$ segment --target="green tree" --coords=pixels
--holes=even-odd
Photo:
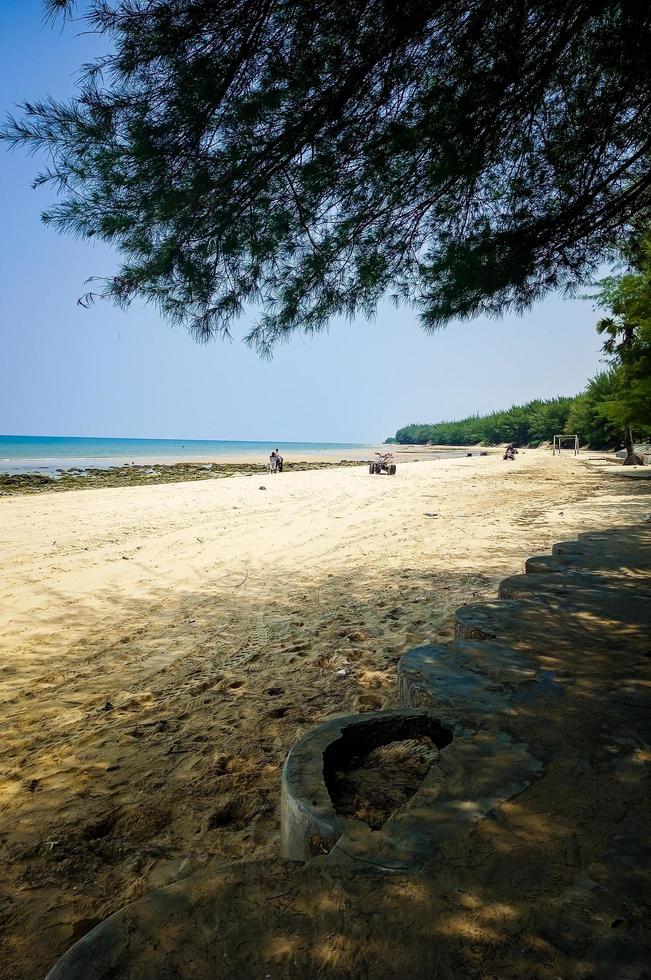
[[[529,414],[529,421],[528,442],[535,444],[553,440],[554,435],[564,433],[570,411],[575,399],[569,398],[558,398],[550,401],[535,403]]]
[[[136,295],[157,304],[167,318],[187,324],[198,338],[226,335],[242,311],[259,311],[248,340],[264,352],[293,330],[318,331],[334,314],[372,313],[383,295],[416,305],[428,330],[454,318],[524,309],[547,290],[577,284],[651,207],[649,51],[651,47],[651,8],[638,0],[545,0],[254,0],[87,0],[77,8],[87,16],[86,29],[105,35],[108,54],[86,68],[80,92],[70,104],[50,99],[30,104],[4,128],[7,140],[47,152],[50,163],[36,182],[52,181],[62,198],[44,217],[61,230],[114,243],[124,259],[120,270],[86,297],[107,296],[126,306]],[[48,0],[50,9],[73,11],[72,0]]]
[[[651,431],[651,238],[647,238],[641,247],[638,270],[621,275],[609,277],[601,281],[597,298],[599,305],[610,314],[598,321],[597,330],[605,338],[603,349],[617,369],[614,375],[617,383],[614,391],[599,404],[599,411],[603,417],[623,430],[628,463],[642,463],[634,451],[634,431],[640,436],[648,436]]]
[[[586,444],[595,449],[612,449],[622,444],[623,430],[604,415],[603,406],[606,401],[612,398],[620,385],[616,368],[600,373],[590,380],[585,390],[572,401],[564,431],[568,434],[578,433],[582,444]]]
[[[415,423],[398,430],[395,437],[398,443],[421,444],[428,442],[444,445],[468,445],[483,443],[488,445],[512,441],[518,445],[537,445],[552,438],[554,434],[562,432],[569,412],[575,400],[571,398],[557,398],[546,401],[537,400],[521,406],[513,406],[509,409],[482,417],[477,415],[461,420],[425,425]]]

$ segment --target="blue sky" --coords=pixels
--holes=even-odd
[[[383,306],[374,321],[332,322],[328,333],[314,339],[298,337],[278,349],[272,363],[262,361],[240,341],[199,346],[181,329],[170,329],[153,309],[134,305],[126,314],[104,303],[89,311],[75,305],[88,277],[112,271],[116,259],[107,248],[60,236],[40,223],[40,213],[49,202],[51,192],[30,190],[39,163],[19,150],[8,153],[0,146],[0,341],[0,433],[54,435],[374,442],[394,433],[398,427],[413,421],[437,421],[500,408],[533,398],[576,393],[601,366],[595,314],[591,302],[551,296],[523,317],[455,323],[436,335],[425,335],[412,311]],[[97,50],[97,38],[75,37],[78,27],[44,26],[40,0],[0,0],[0,110],[3,115],[23,99],[72,95],[76,69]]]

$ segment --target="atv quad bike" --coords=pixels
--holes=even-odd
[[[378,452],[376,455],[377,459],[369,464],[369,474],[378,474],[385,473],[389,475],[395,475],[396,471],[396,464],[392,462],[393,458],[393,454],[389,452],[383,454]]]

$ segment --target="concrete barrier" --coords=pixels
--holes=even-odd
[[[391,710],[348,715],[329,719],[303,736],[289,752],[283,769],[281,789],[281,853],[283,857],[298,861],[306,861],[319,854],[329,853],[354,820],[337,814],[330,795],[331,774],[343,767],[354,756],[367,753],[375,748],[393,741],[428,735],[440,750],[452,741],[452,732],[443,726],[432,712],[420,710]]]

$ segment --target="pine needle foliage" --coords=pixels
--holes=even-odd
[[[563,433],[574,399],[570,397],[561,397],[548,400],[537,400],[483,416],[476,415],[460,420],[427,425],[413,424],[398,430],[395,441],[404,444],[423,444],[429,442],[436,445],[460,445],[512,443],[519,446],[535,445],[552,438],[556,434]]]
[[[108,54],[85,68],[79,94],[69,103],[50,98],[28,104],[4,126],[4,139],[47,153],[49,163],[36,182],[53,184],[62,196],[44,218],[63,232],[110,241],[122,255],[122,267],[85,297],[107,296],[126,307],[136,296],[154,302],[170,320],[187,325],[198,339],[227,336],[243,312],[257,311],[248,340],[264,354],[294,331],[317,332],[335,315],[372,315],[382,297],[414,305],[428,331],[454,318],[523,310],[550,289],[575,287],[651,209],[651,87],[650,82],[651,6],[637,1],[545,0],[237,0],[86,0],[48,0],[47,12],[85,20],[81,28],[104,35]]]

